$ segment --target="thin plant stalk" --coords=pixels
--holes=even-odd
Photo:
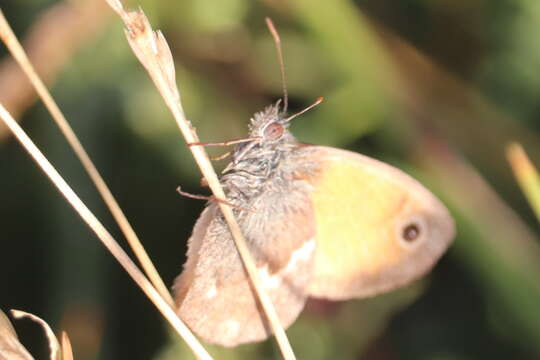
[[[173,115],[186,142],[190,144],[199,142],[198,136],[190,123],[185,116],[176,82],[174,63],[170,49],[163,35],[160,31],[153,32],[148,20],[142,10],[130,11],[125,11],[120,0],[106,0],[111,7],[122,19],[126,27],[126,37],[134,53],[147,71]],[[279,348],[284,359],[291,360],[296,358],[272,303],[260,282],[256,266],[250,253],[240,228],[229,205],[216,173],[203,146],[190,146],[189,148],[199,168],[214,196],[219,199],[218,205],[228,225],[242,261],[278,343]]]
[[[148,277],[165,300],[173,307],[174,302],[170,293],[162,280],[131,225],[123,212],[95,166],[48,90],[37,74],[33,66],[30,62],[23,48],[8,23],[1,9],[0,10],[0,37],[12,55],[21,67],[29,79],[47,108],[66,139],[85,169],[116,221]]]
[[[115,240],[112,236],[95,216],[75,193],[22,129],[5,108],[0,103],[0,117],[25,149],[32,157],[78,214],[88,225],[95,233],[104,245],[136,283],[150,299],[162,314],[185,341],[199,359],[204,360],[211,360],[212,358],[185,324],[182,322],[173,309],[163,298]]]
[[[37,316],[30,313],[18,310],[12,309],[11,313],[14,317],[18,319],[23,318],[27,318],[35,322],[41,326],[45,334],[48,341],[50,357],[50,360],[61,360],[59,355],[60,355],[61,348],[57,338],[52,330],[46,321]]]
[[[9,355],[9,359],[16,360],[34,360],[33,356],[32,356],[20,341],[14,328],[6,314],[0,309],[0,359],[5,360]]]
[[[518,182],[530,205],[535,213],[539,221],[540,219],[540,176],[521,145],[517,143],[511,143],[507,148],[507,158],[512,168],[514,174]]]
[[[71,342],[68,335],[65,331],[62,331],[61,337],[62,349],[62,360],[72,360],[74,359],[73,354]]]

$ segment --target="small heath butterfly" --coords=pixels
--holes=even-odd
[[[283,106],[280,101],[255,114],[250,123],[248,141],[236,145],[232,153],[232,160],[220,178],[259,271],[261,282],[274,305],[283,327],[291,325],[302,310],[308,297],[341,300],[371,296],[405,285],[427,273],[445,251],[454,237],[454,223],[447,209],[432,193],[402,171],[374,159],[355,153],[330,147],[307,145],[298,142],[288,129],[291,118],[286,116],[287,98],[285,91]],[[266,339],[271,334],[225,221],[216,203],[210,202],[197,221],[188,244],[187,260],[173,287],[178,314],[192,330],[207,342],[230,346]],[[269,24],[280,53],[279,40],[274,28]]]

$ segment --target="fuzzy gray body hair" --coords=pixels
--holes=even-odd
[[[279,110],[279,104],[268,107],[254,116],[251,120],[249,137],[255,137],[259,136],[263,138],[254,144],[250,142],[241,144],[234,149],[231,163],[221,178],[221,182],[226,192],[228,199],[235,205],[241,206],[246,204],[263,192],[280,190],[284,189],[289,181],[288,176],[292,169],[287,166],[287,157],[298,148],[298,144],[292,134],[287,130],[288,124],[283,122],[283,117]],[[284,128],[284,134],[280,139],[273,141],[264,138],[264,131],[266,126],[275,122],[280,123]],[[251,148],[246,152],[246,146]]]

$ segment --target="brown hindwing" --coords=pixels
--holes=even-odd
[[[189,242],[188,257],[183,273],[175,280],[174,289],[178,313],[193,331],[208,342],[229,346],[266,339],[270,333],[264,315],[260,310],[233,241],[216,204],[209,204],[197,222]],[[267,191],[248,205],[256,211],[242,213],[237,217],[249,247],[259,269],[259,274],[265,289],[273,303],[283,326],[288,327],[297,317],[304,305],[314,262],[315,248],[315,228],[312,205],[305,192],[298,187],[292,187],[291,191],[284,193]]]

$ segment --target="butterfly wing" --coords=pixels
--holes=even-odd
[[[320,169],[311,179],[314,189],[311,195],[316,217],[317,248],[314,273],[309,291],[312,296],[337,300],[375,295],[409,283],[429,271],[451,243],[455,233],[453,220],[442,203],[422,185],[401,171],[377,160],[352,152],[326,147],[313,146],[305,149],[320,161]]]
[[[216,204],[211,204],[205,209],[197,222],[189,242],[188,257],[183,273],[175,280],[174,289],[178,314],[194,332],[208,342],[229,346],[266,339],[270,333],[266,320],[252,289],[228,229],[220,215],[220,211]],[[263,286],[272,301],[283,326],[288,327],[296,318],[304,306],[314,261],[315,247],[315,227],[312,207],[307,194],[294,191],[286,195],[270,192],[260,195],[252,205],[253,211],[245,212],[237,218],[259,271]]]

